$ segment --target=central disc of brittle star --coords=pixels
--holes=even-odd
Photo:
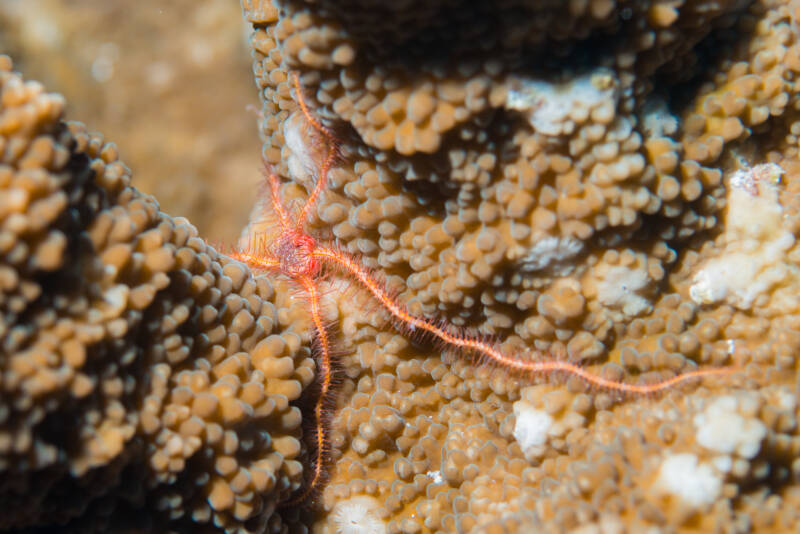
[[[279,238],[277,242],[276,251],[280,264],[281,271],[288,276],[294,278],[298,278],[304,276],[313,276],[318,273],[320,266],[318,259],[314,255],[314,251],[316,247],[316,242],[312,237],[298,230],[286,233]]]

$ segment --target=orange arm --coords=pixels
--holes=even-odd
[[[248,265],[249,267],[257,269],[267,270],[280,268],[280,263],[277,259],[245,251],[235,251],[229,254],[230,257]]]
[[[270,197],[273,208],[278,217],[281,230],[281,232],[285,231],[289,225],[289,219],[282,205],[280,198],[280,183],[278,178],[274,173],[270,172],[267,178],[268,185],[270,190]]]
[[[312,127],[318,133],[325,138],[329,146],[328,152],[319,172],[319,177],[315,186],[302,209],[297,219],[297,230],[301,232],[307,219],[309,213],[316,203],[323,190],[327,187],[327,181],[328,173],[335,161],[337,156],[337,144],[335,138],[327,128],[321,124],[317,118],[311,113],[307,105],[299,79],[297,72],[292,72],[292,80],[296,93],[297,102],[305,119]]]
[[[322,322],[319,292],[315,282],[306,275],[297,279],[304,287],[308,293],[311,310],[311,315],[315,326],[319,348],[318,367],[317,371],[321,389],[315,405],[314,413],[315,417],[314,440],[316,449],[311,478],[304,488],[296,495],[281,504],[283,506],[290,506],[302,503],[319,488],[323,481],[326,472],[325,468],[326,458],[328,452],[328,430],[326,422],[325,407],[331,387],[332,378],[330,348],[328,334]]]
[[[454,334],[438,326],[428,319],[420,318],[410,314],[404,306],[393,299],[382,284],[365,268],[349,256],[334,250],[318,247],[314,254],[323,261],[336,265],[355,277],[381,304],[397,321],[410,331],[422,330],[431,334],[448,345],[477,353],[500,366],[530,374],[553,372],[564,372],[576,376],[590,384],[597,387],[622,393],[647,394],[665,390],[691,379],[715,375],[726,375],[736,371],[731,367],[690,371],[665,380],[650,384],[633,384],[607,379],[589,372],[577,365],[566,361],[554,360],[523,360],[503,354],[492,345],[460,332]]]

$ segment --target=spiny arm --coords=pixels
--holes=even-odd
[[[252,268],[266,270],[275,270],[280,269],[280,262],[278,259],[266,256],[261,254],[257,251],[253,251],[252,247],[248,246],[248,250],[236,250],[230,253],[229,256],[234,259],[243,263],[245,263]]]
[[[314,254],[323,261],[336,265],[355,277],[381,304],[394,318],[411,330],[422,330],[431,334],[448,345],[475,352],[500,366],[530,374],[553,372],[564,372],[577,377],[596,387],[623,393],[648,394],[665,390],[692,379],[715,375],[727,375],[736,371],[732,367],[697,370],[684,373],[668,379],[650,384],[631,384],[606,378],[590,373],[577,365],[566,361],[552,360],[535,361],[523,360],[503,354],[492,345],[462,333],[453,334],[430,321],[410,314],[404,306],[391,297],[383,285],[369,271],[348,255],[334,250],[318,247]]]
[[[335,139],[332,133],[326,127],[322,125],[316,117],[312,114],[308,108],[299,79],[298,73],[296,71],[292,73],[292,80],[296,93],[297,102],[301,109],[301,111],[309,124],[332,145],[336,145]]]
[[[297,219],[297,229],[301,231],[310,211],[316,203],[321,193],[327,186],[327,176],[337,157],[337,144],[335,139],[331,132],[324,126],[319,121],[310,111],[307,105],[299,79],[298,72],[292,72],[292,81],[295,89],[297,102],[305,119],[311,126],[316,131],[327,141],[328,147],[328,152],[320,170],[317,182],[301,211]]]
[[[290,222],[281,202],[280,195],[280,182],[276,174],[270,171],[267,178],[270,194],[271,203],[274,210],[278,217],[281,233],[288,229]]]
[[[328,154],[321,168],[317,182],[312,192],[301,209],[297,219],[297,230],[303,233],[303,227],[310,211],[316,203],[323,190],[327,187],[327,179],[328,173],[336,158],[336,148],[332,145],[329,149]]]
[[[328,400],[332,380],[330,347],[328,335],[322,320],[319,293],[315,282],[307,276],[298,278],[308,293],[311,310],[311,314],[315,327],[319,346],[318,373],[321,389],[315,405],[315,458],[311,478],[306,485],[299,493],[281,504],[286,507],[302,503],[320,487],[326,472],[325,464],[328,442],[328,431],[325,420],[325,404]]]

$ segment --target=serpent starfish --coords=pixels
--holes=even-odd
[[[333,378],[330,334],[323,321],[318,281],[323,265],[357,281],[392,318],[396,328],[408,335],[424,335],[461,355],[475,358],[477,365],[489,364],[526,375],[561,373],[579,378],[594,387],[622,394],[645,395],[664,391],[690,380],[733,373],[737,369],[729,367],[694,370],[653,383],[632,384],[594,374],[572,362],[550,358],[532,350],[524,356],[504,353],[497,344],[486,341],[446,322],[414,315],[388,291],[380,277],[364,266],[354,257],[337,247],[320,244],[306,229],[309,214],[328,185],[328,175],[338,157],[336,137],[310,111],[304,97],[298,74],[293,72],[292,79],[297,103],[307,123],[326,143],[326,156],[319,166],[316,184],[296,216],[292,217],[284,205],[280,193],[280,180],[275,173],[267,172],[269,202],[277,218],[278,235],[275,239],[262,233],[250,236],[246,245],[234,251],[231,256],[258,271],[268,271],[282,275],[300,285],[306,293],[317,341],[317,360],[320,391],[315,403],[313,435],[314,459],[310,478],[302,489],[282,504],[288,506],[305,503],[323,485],[329,449],[329,433],[326,411],[331,400]]]

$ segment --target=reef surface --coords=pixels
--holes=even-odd
[[[291,181],[284,193],[302,195],[314,181],[313,162],[322,159],[320,143],[299,112],[289,73],[297,72],[316,116],[337,135],[342,155],[310,226],[315,237],[331,240],[383,275],[411,309],[495,338],[510,353],[531,347],[628,381],[646,381],[702,366],[740,365],[740,377],[685,387],[658,398],[622,399],[549,376],[534,382],[421,347],[387,329],[384,315],[365,300],[339,299],[334,312],[347,341],[340,363],[345,374],[333,427],[333,470],[314,529],[323,532],[348,532],[351,526],[373,532],[483,531],[640,532],[652,527],[669,531],[779,531],[798,527],[797,349],[800,345],[798,287],[798,75],[800,59],[795,3],[778,1],[512,1],[478,5],[464,2],[242,1],[253,27],[254,73],[261,92],[265,159]]]
[[[560,377],[521,377],[406,338],[352,280],[331,275],[322,280],[326,318],[337,323],[337,364],[342,376],[331,412],[331,472],[310,513],[277,506],[301,485],[309,464],[303,428],[311,416],[304,401],[315,379],[311,322],[301,293],[279,278],[257,275],[209,247],[186,220],[162,213],[153,199],[136,191],[114,145],[63,119],[63,99],[14,73],[8,58],[0,63],[0,530],[144,531],[489,532],[787,532],[800,526],[800,446],[797,357],[800,346],[800,198],[797,12],[793,1],[507,1],[485,6],[463,1],[241,1],[252,27],[253,68],[261,102],[263,157],[285,181],[283,197],[301,200],[313,183],[323,148],[300,112],[289,75],[297,71],[313,115],[336,134],[342,152],[308,229],[321,242],[336,244],[379,273],[413,311],[465,327],[524,357],[526,346],[580,363],[593,372],[629,382],[647,382],[696,368],[737,365],[737,374],[685,386],[652,398],[621,398]],[[275,232],[256,208],[246,234]]]

